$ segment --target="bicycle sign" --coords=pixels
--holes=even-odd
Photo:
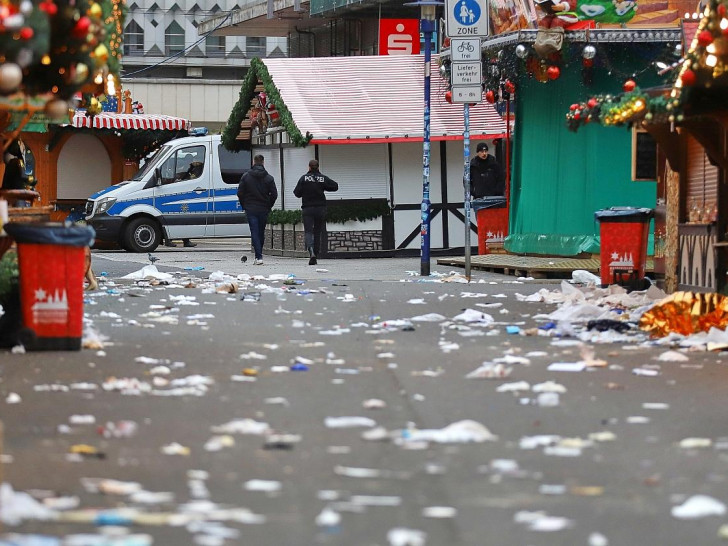
[[[445,0],[445,9],[447,17],[447,21],[446,36],[452,38],[474,38],[487,37],[489,34],[489,15],[488,11],[487,0]]]
[[[450,48],[451,60],[454,62],[461,62],[476,61],[480,60],[480,38],[452,38]]]

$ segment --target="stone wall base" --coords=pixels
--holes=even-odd
[[[326,250],[324,254],[329,253],[378,251],[384,249],[382,230],[361,230],[359,231],[332,231],[324,232],[323,246]],[[271,255],[302,257],[306,256],[304,228],[300,223],[295,225],[268,225],[266,229],[265,252]]]

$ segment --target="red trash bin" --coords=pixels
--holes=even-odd
[[[83,226],[68,226],[58,223],[10,223],[4,229],[18,242],[18,255],[21,313],[23,327],[19,333],[20,342],[29,350],[79,350],[81,346],[83,319],[83,293],[85,269],[85,247],[90,245],[94,236],[93,228]]]
[[[476,217],[478,232],[478,254],[483,255],[488,254],[489,248],[495,245],[502,245],[508,233],[508,212],[506,198],[502,196],[488,196],[471,200],[471,207],[476,213]]]
[[[654,214],[653,209],[629,207],[613,207],[595,212],[595,217],[600,223],[600,273],[602,284],[630,284],[634,285],[645,277],[648,235],[650,220]]]

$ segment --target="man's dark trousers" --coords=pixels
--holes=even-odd
[[[311,207],[306,207],[302,209],[302,217],[305,234],[305,244],[307,250],[313,250],[314,256],[318,256],[320,251],[321,235],[325,224],[326,206],[315,206]]]

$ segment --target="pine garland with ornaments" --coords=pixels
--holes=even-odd
[[[680,121],[687,107],[711,107],[705,103],[706,95],[711,95],[720,102],[724,109],[728,104],[728,44],[728,0],[709,0],[705,8],[697,31],[683,61],[672,91],[668,105],[672,117],[671,121]],[[703,95],[703,100],[694,102],[695,95]]]
[[[10,99],[25,96],[46,96],[46,112],[52,119],[68,115],[68,102],[78,90],[90,94],[102,94],[110,79],[117,80],[120,67],[123,20],[126,10],[123,0],[103,0],[99,2],[91,0],[0,0],[0,111],[6,105],[13,103]]]
[[[598,123],[604,126],[626,126],[631,127],[634,123],[644,120],[651,122],[666,121],[669,115],[668,108],[668,99],[661,94],[653,96],[639,88],[634,80],[630,79],[623,84],[624,93],[616,95],[606,94],[593,96],[584,102],[571,104],[566,116],[567,127],[575,132],[584,125],[591,123]]]

